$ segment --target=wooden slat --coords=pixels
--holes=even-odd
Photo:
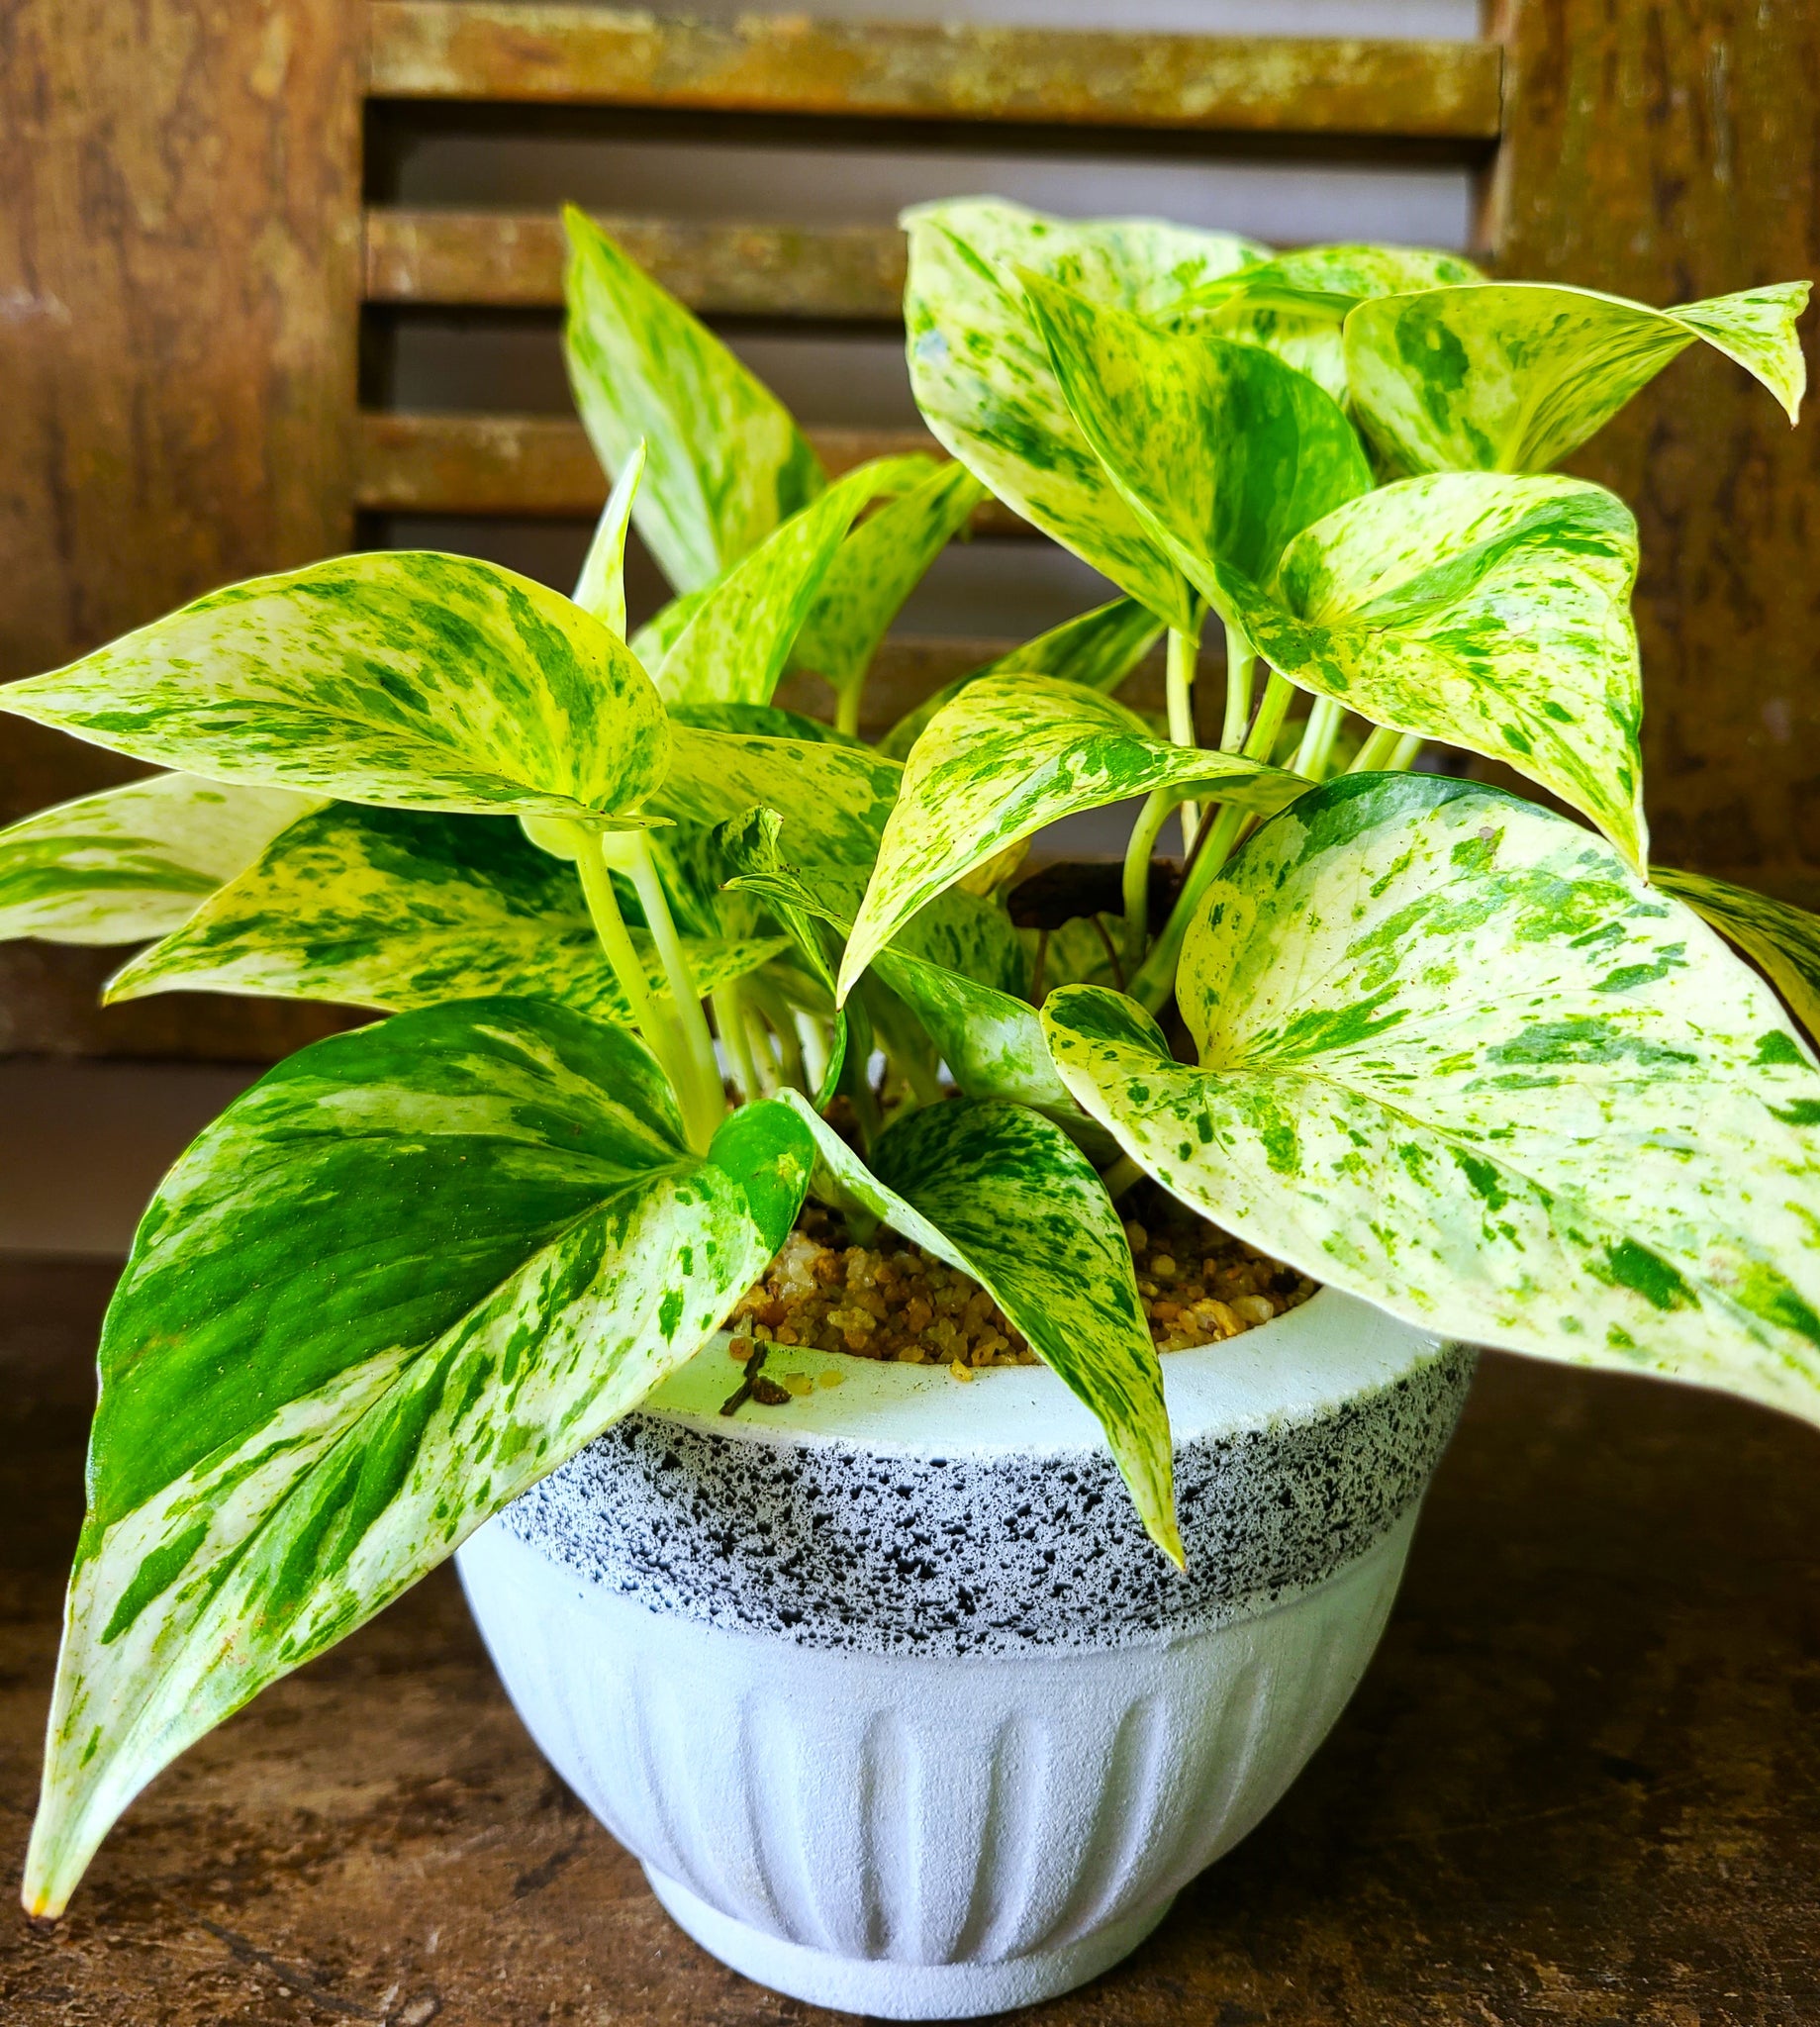
[[[356,505],[367,512],[502,515],[534,518],[583,518],[599,513],[608,490],[600,465],[580,424],[563,417],[368,412],[361,416]],[[922,431],[814,430],[807,433],[830,474],[837,476],[871,457],[921,451],[942,458],[946,453]],[[1030,533],[1026,525],[990,501],[974,518],[975,533]]]
[[[1060,125],[1125,129],[1426,139],[1487,145],[1500,131],[1500,52],[1493,44],[1175,35],[809,21],[800,15],[749,15],[725,26],[579,6],[525,4],[525,0],[376,0],[370,14],[369,94],[379,98],[548,102],[795,115]]]
[[[647,272],[692,309],[706,315],[899,321],[905,279],[905,240],[895,227],[799,228],[602,217],[600,223]],[[543,308],[561,305],[565,241],[555,215],[371,209],[364,220],[364,290],[369,303]]]

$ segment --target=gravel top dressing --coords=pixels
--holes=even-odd
[[[957,1380],[970,1381],[981,1367],[1038,1364],[1037,1356],[979,1283],[882,1226],[868,1245],[853,1244],[839,1214],[811,1204],[761,1279],[741,1299],[729,1319],[731,1358],[748,1369],[738,1398],[776,1406],[817,1384],[808,1375],[784,1371],[775,1354],[798,1347],[914,1365],[946,1365]],[[1168,1352],[1231,1338],[1309,1300],[1316,1284],[1153,1192],[1139,1192],[1130,1201],[1143,1214],[1126,1222],[1142,1308],[1158,1351]],[[819,1385],[838,1385],[839,1373],[823,1371]]]

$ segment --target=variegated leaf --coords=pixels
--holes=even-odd
[[[651,812],[683,823],[717,824],[759,804],[785,812],[785,844],[792,856],[802,861],[871,866],[902,777],[903,767],[856,742],[777,737],[714,729],[678,722],[673,724],[670,774],[648,805]]]
[[[1141,1309],[1129,1248],[1116,1210],[1093,1167],[1057,1125],[1021,1105],[957,1100],[926,1107],[897,1121],[877,1140],[869,1168],[797,1094],[784,1094],[814,1134],[820,1156],[845,1190],[891,1228],[979,1282],[1053,1371],[1099,1420],[1148,1534],[1177,1564],[1184,1562],[1175,1513],[1172,1448],[1160,1367]]]
[[[816,456],[785,408],[731,352],[581,212],[570,206],[563,213],[570,248],[566,277],[565,356],[577,408],[607,470],[620,474],[642,438],[649,468],[632,513],[643,541],[678,592],[697,591],[753,551],[778,526],[818,497],[826,481]]]
[[[25,937],[79,944],[126,943],[162,935],[185,921],[211,893],[245,869],[280,830],[321,806],[319,800],[292,791],[223,785],[184,774],[162,774],[37,813],[0,833],[0,938]]]
[[[658,1067],[629,1035],[545,1005],[494,999],[411,1014],[305,1049],[269,1073],[203,1134],[160,1186],[107,1314],[89,1471],[89,1510],[72,1574],[42,1798],[27,1865],[26,1902],[37,1913],[60,1912],[102,1835],[148,1778],[259,1689],[340,1639],[451,1552],[479,1523],[584,1444],[701,1346],[783,1238],[800,1203],[812,1150],[798,1122],[775,1105],[732,1122],[707,1162],[691,1156]]]
[[[904,760],[929,720],[965,688],[983,677],[1021,671],[1052,676],[1109,694],[1117,690],[1165,631],[1163,622],[1135,599],[1119,598],[1060,625],[943,687],[898,722],[878,743],[880,752]]]
[[[1603,489],[1564,477],[1443,473],[1391,484],[1342,507],[1292,541],[1267,592],[1225,572],[1219,579],[1258,650],[1293,682],[1384,725],[1499,759],[1588,816],[1639,868],[1646,852],[1640,732],[1642,706],[1639,655],[1628,602],[1637,566],[1636,526],[1627,508]]]
[[[1307,377],[1261,347],[1198,336],[1173,337],[1124,312],[1096,305],[1051,282],[1030,276],[1026,286],[1031,316],[1045,338],[1053,369],[1077,426],[1149,537],[1227,619],[1234,609],[1224,580],[1266,581],[1291,539],[1331,511],[1371,490],[1372,472],[1355,432],[1334,399]]]
[[[1483,279],[1481,269],[1456,254],[1392,245],[1351,244],[1299,248],[1201,285],[1168,319],[1168,329],[1202,333],[1262,346],[1317,382],[1337,402],[1349,398],[1342,328],[1348,313],[1360,301]]]
[[[1236,807],[1267,812],[1281,808],[1307,787],[1298,777],[1233,755],[1177,746],[1151,736],[1135,714],[1096,692],[1048,678],[1012,674],[975,682],[931,721],[911,752],[879,847],[877,864],[842,962],[842,994],[911,916],[968,870],[1048,822],[1162,788],[1208,789]]]
[[[928,458],[910,456],[874,461],[843,476],[812,505],[790,519],[699,597],[652,675],[660,693],[671,705],[724,702],[767,704],[789,660],[790,652],[854,518],[872,497],[893,493],[930,470]]]
[[[1604,843],[1570,820],[1485,787],[1429,776],[1363,774],[1330,783],[1262,828],[1211,884],[1186,942],[1177,994],[1200,1063],[1181,1065],[1135,1002],[1087,986],[1051,995],[1042,1016],[1061,1075],[1082,1102],[1171,1193],[1256,1246],[1423,1326],[1532,1354],[1705,1383],[1820,1421],[1820,1071],[1772,995],[1689,912],[1631,873]]]
[[[226,587],[59,670],[0,688],[1,708],[126,754],[225,781],[289,787],[354,802],[457,811],[609,816],[632,810],[664,774],[667,737],[661,703],[641,667],[606,627],[559,594],[507,570],[469,557],[403,551],[339,556],[301,570]]]
[[[1355,407],[1364,427],[1392,468],[1408,472],[1451,470],[1538,471],[1549,468],[1586,439],[1685,346],[1702,338],[1761,380],[1795,422],[1805,385],[1805,365],[1794,328],[1809,295],[1806,281],[1770,286],[1665,311],[1587,290],[1534,283],[1483,282],[1381,298],[1353,309],[1345,325],[1346,363]]]
[[[1765,972],[1810,1036],[1820,1041],[1820,917],[1805,910],[1711,877],[1653,866],[1651,881],[1694,910]]]
[[[614,482],[584,561],[573,597],[574,603],[602,622],[617,637],[626,636],[626,612],[623,573],[624,547],[632,507],[646,462],[646,446],[641,438]]]
[[[905,306],[911,384],[919,408],[937,438],[1004,501],[1173,625],[1193,630],[1192,601],[1178,571],[1155,548],[1103,472],[1074,423],[1027,311],[1016,269],[1048,275],[1091,300],[1150,317],[1162,316],[1201,285],[1269,251],[1243,240],[1143,222],[1063,222],[998,200],[963,200],[914,207],[902,217],[909,237],[909,276]]]
[[[202,990],[316,1000],[401,1012],[456,1000],[504,994],[558,1003],[599,1019],[626,1023],[631,1015],[600,947],[575,872],[528,842],[510,820],[366,810],[338,804],[297,822],[280,835],[252,867],[215,894],[183,926],[130,963],[107,987],[110,1003],[171,990]],[[684,947],[703,993],[755,969],[785,948],[781,937],[685,939]],[[631,934],[653,993],[667,995],[668,983],[651,938],[636,929]]]
[[[821,577],[818,593],[790,655],[795,665],[822,676],[842,699],[857,691],[890,625],[942,549],[964,528],[974,508],[985,498],[985,488],[962,466],[950,464],[932,470],[850,531]]]

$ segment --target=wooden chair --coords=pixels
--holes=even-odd
[[[397,513],[582,518],[599,509],[605,482],[578,424],[547,417],[367,413],[357,399],[362,305],[555,307],[561,249],[553,218],[362,207],[362,125],[403,101],[513,108],[530,128],[560,107],[790,120],[807,136],[889,122],[973,145],[1074,133],[1084,145],[1465,161],[1480,171],[1482,252],[1506,271],[1672,302],[1813,271],[1820,262],[1820,151],[1810,105],[1820,65],[1820,18],[1806,1],[1506,0],[1479,42],[1452,44],[816,24],[792,15],[719,27],[527,0],[273,0],[223,9],[199,1],[22,0],[0,77],[0,346],[9,370],[0,438],[0,677],[47,668],[216,584],[350,546],[362,517]],[[1820,897],[1820,757],[1807,525],[1820,503],[1815,430],[1791,438],[1760,393],[1698,347],[1574,462],[1638,506],[1653,816],[1663,857],[1810,901]],[[903,245],[892,229],[769,229],[616,218],[611,226],[667,285],[704,314],[879,324],[897,317]],[[91,1002],[105,953],[0,946],[0,1049],[261,1058],[324,1030],[322,1010],[174,996],[97,1014]],[[0,721],[0,820],[134,770],[15,721]],[[978,655],[979,642],[899,644],[880,674],[880,705],[893,712]],[[817,447],[839,469],[902,438],[823,432]]]

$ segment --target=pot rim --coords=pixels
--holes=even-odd
[[[814,1390],[777,1408],[746,1405],[730,1417],[720,1408],[739,1384],[739,1367],[725,1355],[730,1333],[721,1331],[648,1395],[635,1412],[732,1441],[786,1448],[825,1448],[940,1461],[1010,1455],[1072,1457],[1103,1449],[1104,1438],[1097,1419],[1046,1365],[983,1368],[965,1385],[944,1366],[911,1366],[797,1347],[777,1347],[766,1373],[806,1373],[817,1382]],[[1314,1421],[1357,1399],[1378,1393],[1452,1351],[1454,1343],[1328,1286],[1303,1304],[1229,1340],[1161,1355],[1165,1394],[1176,1447]],[[819,1385],[827,1371],[839,1374],[839,1386]]]

